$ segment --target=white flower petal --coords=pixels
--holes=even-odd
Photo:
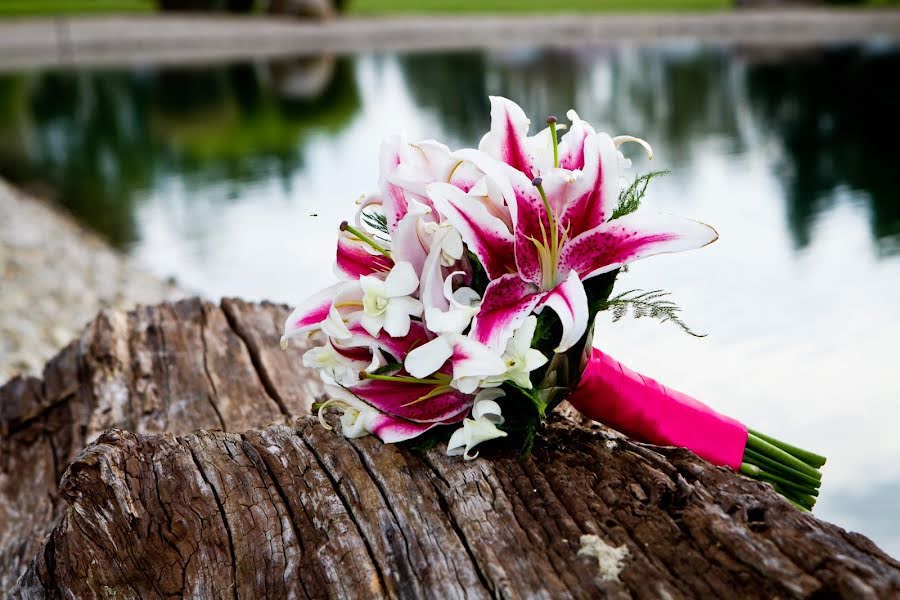
[[[447,450],[447,454],[451,456],[458,456],[464,454],[466,447],[466,434],[464,426],[453,432],[448,442]]]
[[[414,377],[423,378],[428,376],[440,369],[444,364],[453,354],[453,348],[450,342],[443,337],[438,337],[414,349],[407,354],[404,365],[408,373]]]
[[[360,324],[371,336],[376,337],[379,335],[384,324],[384,315],[379,315],[375,316],[367,314],[364,314],[360,320]]]
[[[433,307],[429,307],[425,312],[425,320],[427,328],[431,331],[438,334],[449,333],[462,333],[468,326],[472,319],[472,314],[464,310],[451,309],[447,311],[441,311]]]
[[[384,315],[384,330],[392,337],[404,337],[409,333],[411,321],[409,313],[400,305],[392,300],[389,304]]]
[[[482,401],[476,402],[472,410],[472,416],[476,421],[483,418],[488,420],[497,425],[502,424],[504,421],[499,404],[492,400],[480,400]]]
[[[481,379],[502,374],[506,371],[506,366],[499,355],[483,344],[467,337],[458,334],[453,341],[453,376],[455,380],[467,377],[476,377]]]
[[[526,353],[524,359],[525,371],[530,372],[544,365],[549,360],[546,356],[538,350],[531,348]]]
[[[350,338],[351,334],[339,312],[333,305],[329,311],[328,317],[321,324],[322,331],[329,337],[335,340],[345,340]]]
[[[410,295],[418,288],[419,280],[412,265],[408,262],[398,262],[392,269],[384,281],[384,291],[385,295],[391,298]]]
[[[421,317],[423,313],[423,305],[420,300],[407,296],[395,297],[390,299],[387,310],[389,311],[395,308],[400,310],[411,316]]]

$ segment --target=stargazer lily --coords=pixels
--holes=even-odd
[[[463,419],[471,406],[471,402],[464,404],[460,411],[444,421],[414,421],[383,412],[376,407],[362,400],[349,390],[336,385],[326,385],[325,390],[327,399],[319,408],[319,420],[325,428],[332,429],[323,418],[323,411],[330,406],[341,410],[342,414],[340,421],[343,435],[349,438],[362,437],[369,434],[374,434],[386,443],[395,443],[414,438],[436,426],[457,423]]]
[[[500,216],[490,213],[482,202],[452,185],[436,182],[426,188],[434,205],[457,230],[470,250],[479,258],[491,280],[484,294],[479,312],[474,320],[470,336],[499,352],[528,315],[549,306],[561,318],[563,334],[556,351],[563,352],[580,340],[588,325],[588,306],[582,280],[611,271],[646,256],[703,247],[718,238],[713,227],[686,218],[640,211],[611,220],[618,199],[620,176],[618,144],[628,141],[646,142],[629,137],[614,138],[596,131],[570,111],[574,124],[559,143],[555,118],[547,119],[550,127],[532,138],[527,136],[529,122],[521,108],[505,98],[491,97],[492,130],[483,138],[478,150],[460,150],[452,156],[472,163],[498,187],[511,216],[512,231]]]

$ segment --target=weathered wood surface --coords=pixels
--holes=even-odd
[[[310,403],[322,388],[300,364],[301,349],[293,348],[285,352],[278,347],[279,332],[288,313],[287,307],[226,300],[220,306],[193,300],[153,307],[140,307],[135,312],[104,311],[86,328],[81,338],[68,346],[47,365],[42,378],[16,378],[0,388],[0,595],[9,591],[39,549],[44,536],[67,505],[58,495],[58,482],[69,463],[105,429],[116,427],[143,434],[170,432],[181,435],[197,429],[243,431],[307,414]]]
[[[444,456],[440,448],[420,454],[368,438],[348,441],[304,415],[319,389],[299,365],[299,349],[283,353],[276,344],[286,308],[224,300],[222,306],[188,301],[126,313],[105,313],[48,366],[43,380],[17,380],[0,389],[3,443],[0,464],[0,559],[7,591],[22,571],[13,598],[298,597],[600,597],[818,597],[879,598],[900,596],[900,565],[865,538],[796,511],[766,486],[710,466],[686,451],[633,444],[598,426],[581,426],[561,417],[545,431],[534,454],[525,460],[507,452],[470,463]],[[617,579],[606,580],[595,558],[577,554],[584,534],[595,534],[609,546],[629,549]]]

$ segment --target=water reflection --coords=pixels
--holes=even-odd
[[[885,90],[892,73],[900,73],[900,52],[840,48],[818,52],[808,52],[786,61],[779,57],[767,57],[748,72],[748,86],[753,106],[761,124],[770,134],[779,136],[785,148],[783,165],[779,172],[786,188],[787,209],[793,235],[798,247],[809,244],[816,216],[834,205],[836,193],[841,188],[863,191],[871,213],[872,231],[883,252],[897,252],[900,229],[900,206],[896,165],[894,141],[900,133],[900,117],[895,96]]]
[[[174,273],[185,285],[215,296],[229,294],[291,302],[330,282],[335,226],[352,211],[351,201],[375,185],[378,142],[399,129],[413,138],[437,137],[455,146],[476,144],[489,121],[488,93],[514,97],[536,118],[575,106],[583,117],[610,131],[642,135],[653,142],[658,157],[651,166],[636,156],[636,169],[671,168],[674,174],[654,184],[651,201],[657,208],[700,217],[716,225],[723,237],[710,250],[637,264],[622,281],[623,288],[666,288],[674,293],[691,325],[711,335],[701,340],[686,338],[674,329],[640,321],[599,324],[602,345],[619,358],[760,427],[831,456],[819,515],[865,532],[895,555],[900,553],[897,511],[883,502],[900,483],[900,438],[894,433],[900,382],[890,377],[900,356],[900,186],[891,145],[900,131],[900,117],[887,84],[900,70],[900,48],[871,45],[820,49],[791,54],[684,44],[653,48],[608,47],[412,55],[381,54],[200,68],[24,73],[0,77],[0,174],[47,190],[90,225],[160,274]]]
[[[135,220],[137,202],[172,177],[191,190],[217,185],[222,201],[239,200],[246,183],[272,178],[290,189],[291,175],[304,167],[304,138],[315,134],[336,134],[358,109],[359,97],[349,61],[325,57],[258,64],[242,64],[213,69],[205,68],[91,72],[65,71],[0,77],[0,104],[4,117],[0,124],[0,173],[12,180],[49,188],[50,195],[117,246],[127,247],[141,239]]]

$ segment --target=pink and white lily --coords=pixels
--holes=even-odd
[[[513,229],[506,228],[502,219],[489,213],[474,199],[453,186],[437,183],[427,187],[435,207],[458,229],[469,249],[479,257],[492,280],[486,289],[479,312],[473,323],[471,336],[499,352],[528,315],[548,306],[560,315],[564,332],[556,351],[563,352],[580,340],[588,325],[588,307],[582,280],[611,271],[646,256],[703,247],[718,238],[714,229],[703,223],[671,215],[639,212],[610,220],[618,198],[621,165],[615,139],[604,133],[598,133],[572,113],[575,121],[558,146],[555,142],[555,124],[551,123],[549,136],[543,132],[534,137],[527,137],[529,122],[520,108],[507,99],[492,97],[492,130],[484,137],[479,150],[460,150],[453,155],[475,165],[498,185],[510,213]],[[617,138],[621,143],[635,138]]]

